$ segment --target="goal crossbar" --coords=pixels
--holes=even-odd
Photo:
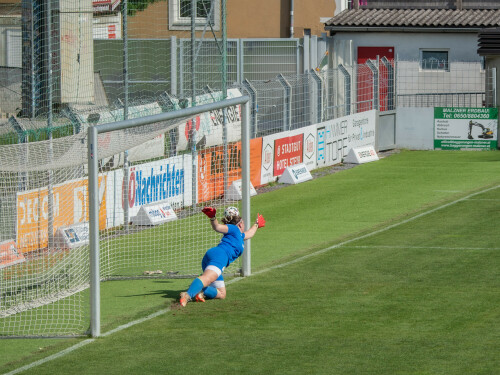
[[[247,225],[251,222],[250,217],[250,131],[249,123],[250,109],[248,96],[241,96],[216,102],[165,113],[92,126],[88,128],[88,176],[89,198],[89,241],[90,263],[90,334],[94,337],[100,336],[100,272],[99,259],[100,255],[99,234],[99,193],[98,178],[99,168],[98,163],[99,159],[98,134],[119,130],[123,130],[159,122],[191,117],[207,112],[218,110],[223,110],[232,106],[241,105],[241,145],[242,217]],[[242,256],[242,270],[243,276],[249,276],[251,272],[251,250],[250,239],[245,244],[245,251]]]

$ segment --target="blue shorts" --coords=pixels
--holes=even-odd
[[[216,281],[224,281],[222,274],[229,261],[227,254],[224,250],[218,247],[213,247],[206,252],[202,260],[202,269],[204,272],[207,267],[211,266],[210,268],[216,268],[221,272],[217,272],[219,276]]]

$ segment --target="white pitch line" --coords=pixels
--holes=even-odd
[[[477,195],[500,188],[500,184],[493,187],[474,193],[417,215],[402,221],[393,224],[386,227],[340,243],[315,252],[278,265],[273,266],[253,273],[249,276],[259,275],[275,269],[282,268],[297,263],[315,256],[320,255],[329,251],[359,240],[370,237],[415,220],[468,199]],[[95,339],[87,339],[61,351],[55,354],[14,370],[3,375],[13,375],[40,365],[61,357],[97,340]],[[154,313],[148,316],[118,327],[100,336],[105,337],[140,323],[147,321],[170,311],[170,307]],[[231,284],[247,278],[236,278],[228,281],[226,284]]]
[[[473,199],[469,199],[472,201],[500,201],[500,199],[495,199],[479,198],[475,198]]]
[[[390,248],[407,249],[411,250],[412,249],[421,249],[444,250],[500,250],[500,248],[481,248],[459,247],[453,247],[419,246],[409,246],[401,245],[403,246],[393,245],[379,245],[373,244],[375,245],[356,245],[344,246],[347,248]]]

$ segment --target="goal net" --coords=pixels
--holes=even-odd
[[[229,205],[239,207],[241,196],[235,187],[241,178],[241,105],[225,107],[225,122],[222,108],[187,118],[178,118],[99,134],[96,151],[99,159],[98,187],[99,215],[100,280],[149,277],[190,278],[201,273],[201,259],[205,251],[218,243],[220,236],[212,230],[201,210],[207,204],[221,209]],[[86,334],[90,323],[89,290],[89,194],[87,148],[87,130],[75,135],[39,142],[0,146],[0,336],[60,336]],[[121,115],[103,110],[97,113],[94,108],[92,113],[78,112],[78,119],[84,128],[115,121]],[[140,118],[160,113],[163,103],[155,102],[130,108],[128,119]],[[219,92],[196,97],[197,105],[223,100]],[[241,264],[235,261],[224,274],[239,273]],[[242,96],[238,90],[229,90],[228,98]],[[180,108],[177,100],[168,98],[173,108]]]

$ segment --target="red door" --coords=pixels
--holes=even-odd
[[[358,72],[357,83],[358,92],[357,97],[358,105],[357,112],[361,112],[373,109],[373,73],[366,63],[369,59],[376,62],[378,56],[379,62],[379,110],[383,111],[387,110],[387,102],[388,84],[389,80],[387,68],[380,60],[385,56],[393,65],[394,55],[394,47],[358,47],[358,57],[357,61],[358,65],[357,74]]]

